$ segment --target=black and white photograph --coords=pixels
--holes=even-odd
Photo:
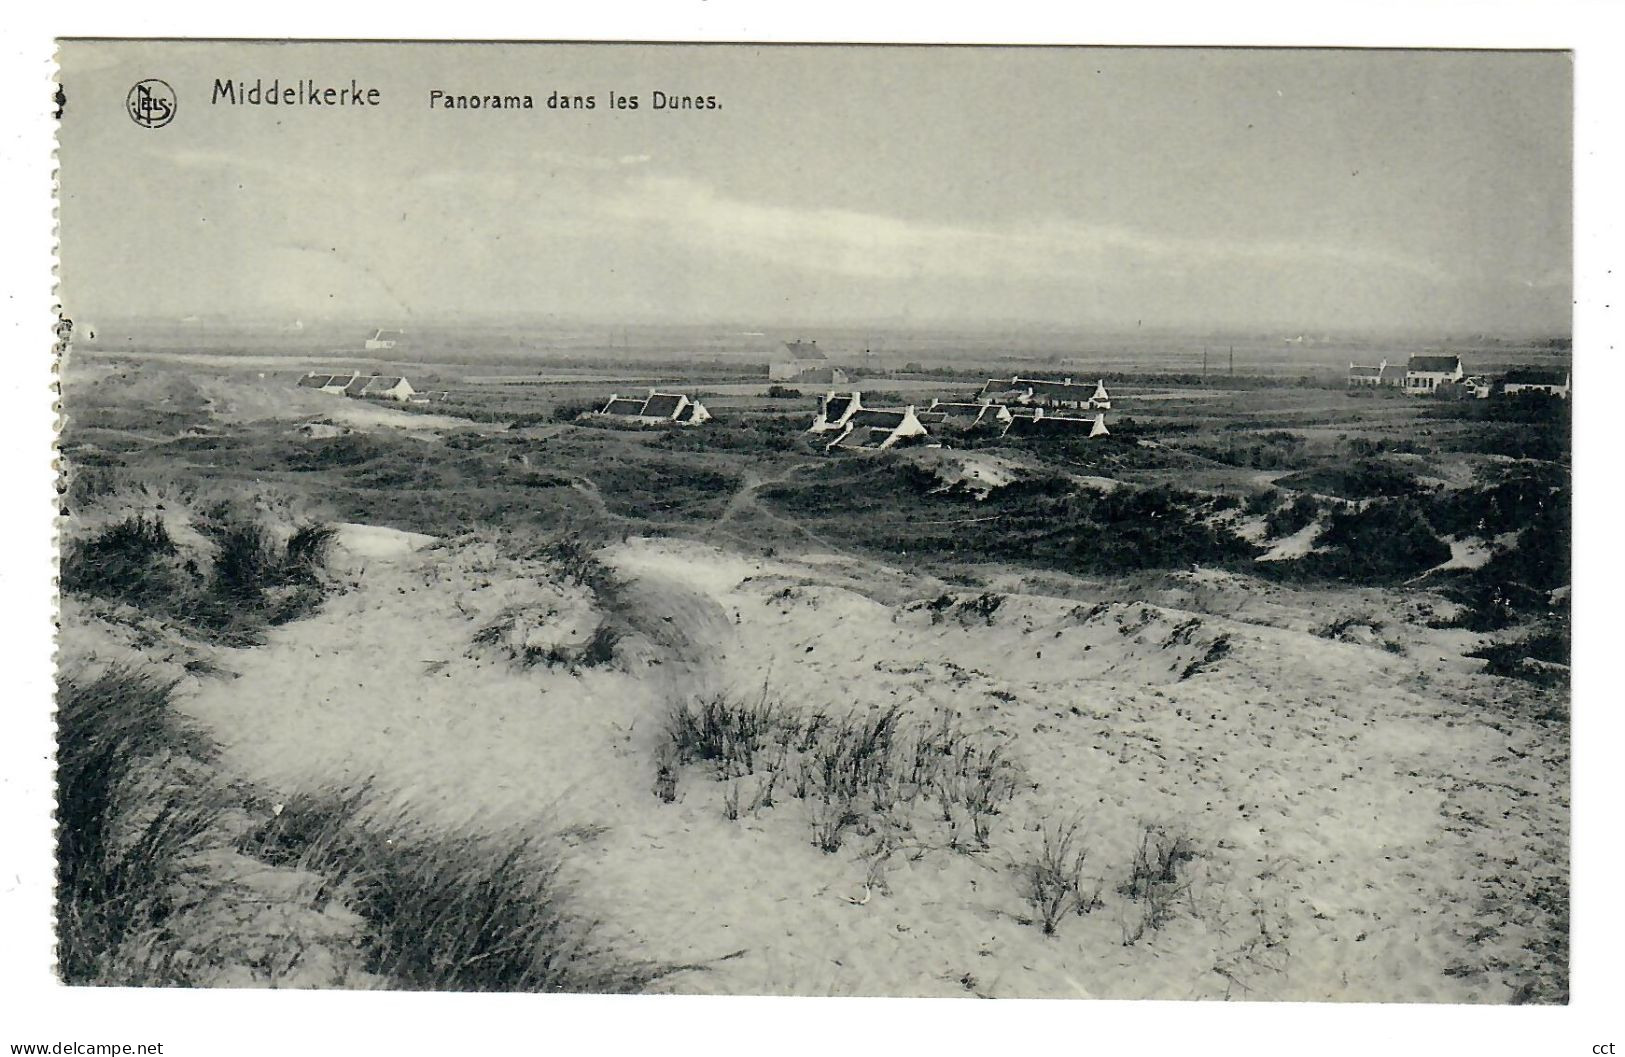
[[[1573,408],[1607,393],[1612,371],[1575,350],[1575,54],[1558,48],[1205,47],[63,38],[54,57],[57,331],[54,979],[69,989],[284,989],[728,996],[1565,1006],[1571,1001]]]

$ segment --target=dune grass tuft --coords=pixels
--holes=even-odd
[[[1040,846],[1034,858],[1020,868],[1024,883],[1023,895],[1034,911],[1036,921],[1045,935],[1054,935],[1067,913],[1085,914],[1099,905],[1100,885],[1086,891],[1083,870],[1087,855],[1081,819],[1076,818],[1068,822],[1042,826],[1040,833]]]
[[[69,984],[120,983],[166,984],[178,981],[160,976],[152,978],[128,964],[126,956],[134,941],[159,929],[180,907],[180,879],[189,859],[204,847],[224,811],[225,799],[208,783],[172,781],[159,766],[173,759],[207,761],[216,749],[204,735],[182,721],[169,706],[172,684],[118,667],[93,677],[71,676],[61,680],[58,696],[57,899],[59,972]]]
[[[624,957],[600,938],[601,922],[581,912],[574,888],[565,876],[563,859],[549,840],[512,833],[441,834],[410,823],[403,818],[371,812],[371,790],[363,786],[298,795],[246,840],[245,849],[269,861],[296,864],[329,879],[325,895],[340,899],[368,923],[362,941],[368,969],[400,988],[426,990],[627,993],[643,990],[663,976],[692,968]]]

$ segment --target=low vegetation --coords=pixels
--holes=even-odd
[[[132,605],[217,641],[241,645],[255,641],[264,626],[284,623],[315,610],[325,596],[323,573],[336,531],[327,523],[302,522],[282,536],[257,517],[218,503],[187,520],[192,534],[206,545],[181,547],[161,514],[137,511],[83,536],[69,537],[62,550],[60,573],[62,591]]]
[[[699,702],[676,702],[668,711],[664,737],[656,755],[656,796],[673,799],[679,768],[697,763],[707,764],[715,780],[726,783],[725,812],[731,817],[768,808],[783,798],[804,803],[813,844],[826,852],[838,851],[848,834],[912,833],[932,820],[946,830],[945,845],[962,850],[986,850],[996,821],[1015,794],[1019,772],[1003,743],[972,737],[947,715],[934,723],[910,718],[898,707],[837,716],[821,711],[800,715],[770,698],[766,691],[754,701],[719,695]],[[754,791],[749,800],[726,800],[738,796],[738,780],[754,777]]]
[[[1054,935],[1067,915],[1084,915],[1100,905],[1101,884],[1097,882],[1091,887],[1085,882],[1084,869],[1088,851],[1080,817],[1067,822],[1047,823],[1041,826],[1039,847],[1031,860],[1019,867],[1024,880],[1024,897],[1034,913],[1034,921],[1045,935]]]
[[[1164,825],[1148,824],[1143,827],[1129,876],[1119,888],[1119,892],[1139,905],[1140,912],[1133,922],[1125,923],[1123,945],[1129,946],[1137,942],[1149,932],[1161,929],[1174,917],[1177,900],[1187,892],[1182,875],[1184,865],[1197,857],[1197,847],[1192,837],[1182,830]]]
[[[601,923],[582,912],[559,852],[543,839],[516,833],[438,834],[413,825],[401,818],[369,814],[371,791],[363,787],[300,794],[243,839],[242,849],[266,861],[314,872],[326,879],[326,892],[360,915],[367,925],[360,940],[367,970],[401,988],[425,990],[627,993],[643,990],[653,981],[686,967],[625,959],[600,938]]]
[[[195,857],[208,846],[226,807],[223,795],[196,776],[215,753],[213,743],[170,708],[171,684],[125,668],[112,668],[95,675],[68,675],[60,680],[57,705],[57,905],[59,973],[69,984],[130,984],[182,982],[163,956],[177,945],[169,926],[191,896],[182,882]]]

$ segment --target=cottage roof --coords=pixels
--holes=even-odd
[[[629,398],[621,398],[617,397],[610,400],[601,413],[608,415],[636,416],[642,413],[646,401]]]
[[[651,417],[669,419],[673,417],[686,400],[681,394],[657,393],[652,393],[648,399],[641,412],[644,417]]]
[[[1020,382],[1032,391],[1033,395],[1053,399],[1086,401],[1092,397],[1096,388],[1094,384],[1080,384],[1067,381],[1023,379]]]
[[[1566,368],[1517,367],[1507,371],[1503,381],[1510,384],[1552,386],[1563,386],[1568,384],[1571,372]]]
[[[1456,355],[1412,355],[1406,369],[1411,372],[1446,373],[1452,373],[1460,369],[1460,357]]]
[[[841,395],[824,401],[823,414],[827,421],[838,421],[846,412],[853,401],[853,397],[848,395]]]
[[[951,418],[978,418],[989,408],[995,406],[989,403],[971,402],[949,402],[935,401],[928,411],[939,413]]]
[[[690,421],[694,417],[695,411],[698,406],[695,402],[691,401],[683,405],[682,409],[678,412],[675,418],[676,422],[685,422]]]
[[[1379,365],[1351,365],[1348,370],[1349,377],[1379,379],[1383,372],[1383,367]]]
[[[856,426],[842,434],[829,446],[845,448],[859,448],[878,447],[889,439],[892,431],[887,428],[872,428]]]
[[[300,387],[322,388],[329,384],[332,376],[318,375],[311,374],[301,378],[298,383]]]
[[[1011,421],[1008,431],[1017,435],[1028,435],[1048,433],[1090,433],[1097,428],[1097,420],[1093,417],[1084,418],[1056,415],[1045,415],[1038,417],[1021,417]]]
[[[1404,380],[1408,369],[1404,365],[1390,364],[1381,368],[1379,376],[1381,381],[1398,383]]]
[[[391,390],[400,385],[405,380],[398,376],[376,376],[368,380],[362,392],[374,392]]]
[[[855,427],[878,428],[890,430],[899,426],[905,421],[906,411],[861,409],[853,413],[849,421]]]
[[[347,395],[354,396],[360,396],[373,379],[369,377],[356,376],[345,387],[344,391]]]
[[[828,358],[818,349],[816,340],[810,342],[799,340],[785,343],[785,347],[789,353],[792,360],[801,361],[823,361]]]

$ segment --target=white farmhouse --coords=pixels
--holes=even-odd
[[[364,347],[369,351],[377,351],[394,349],[403,333],[402,331],[394,330],[377,329],[372,337],[366,340]]]
[[[621,420],[630,424],[694,426],[710,420],[711,416],[707,409],[697,400],[680,393],[665,393],[652,389],[646,398],[624,397],[614,394],[596,416]]]
[[[1465,375],[1459,355],[1412,355],[1408,361],[1404,386],[1405,392],[1415,395],[1431,395],[1444,382],[1458,383]]]
[[[836,437],[824,446],[826,450],[872,449],[882,450],[911,439],[926,437],[928,432],[916,414],[914,405],[901,410],[861,409],[846,415],[844,426]]]
[[[407,403],[416,392],[404,377],[394,376],[374,376],[367,379],[357,395],[368,398],[387,399]],[[349,392],[354,385],[353,381],[345,392]]]

